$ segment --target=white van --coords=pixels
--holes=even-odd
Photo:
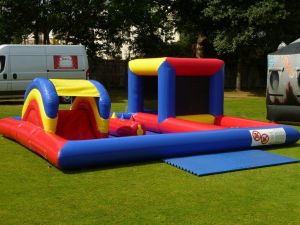
[[[88,61],[86,51],[84,45],[0,45],[0,93],[10,93],[12,94],[20,92],[24,92],[29,84],[34,78],[39,77],[63,79],[88,79]]]

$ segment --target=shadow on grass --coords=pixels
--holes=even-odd
[[[23,105],[23,99],[0,99],[0,105]]]
[[[0,99],[0,105],[23,105],[24,103],[23,99]],[[124,105],[127,101],[127,99],[122,97],[115,97],[111,99],[111,102],[114,103],[124,103]],[[60,105],[71,105],[68,103],[60,103]]]
[[[60,170],[65,174],[76,174],[93,172],[100,171],[112,170],[116,169],[125,168],[137,167],[142,166],[155,164],[162,163],[164,162],[157,160],[155,161],[150,161],[131,163],[121,163],[114,165],[99,166],[89,167],[77,169],[70,169]]]
[[[266,95],[266,90],[264,89],[248,90],[242,91],[244,90],[240,91],[237,91],[233,89],[227,89],[225,91],[224,90],[225,96],[230,97],[237,97],[235,96],[244,97],[265,97]]]
[[[300,150],[300,143],[295,143],[293,144],[284,145],[270,146],[259,146],[259,148],[261,148],[263,150],[269,151],[284,150],[291,151],[295,151],[295,147],[296,148]]]
[[[0,135],[0,137],[3,137],[9,140],[20,147],[23,147],[29,153],[31,153],[47,163],[49,168],[54,168],[59,171],[63,172],[65,174],[76,174],[93,172],[98,171],[103,171],[115,169],[126,168],[143,166],[148,165],[163,163],[162,161],[158,160],[152,160],[140,162],[122,163],[115,164],[111,165],[104,165],[102,166],[96,165],[92,167],[85,167],[74,169],[61,169],[56,167],[52,164],[45,158],[41,155],[34,151],[30,149],[13,139]]]
[[[114,88],[110,88],[107,90],[112,102],[118,103],[119,102],[126,102],[127,100],[127,89],[123,88],[118,88],[120,89]]]

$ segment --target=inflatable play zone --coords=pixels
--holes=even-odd
[[[272,53],[268,54],[268,65],[267,88],[266,103],[267,101],[267,119],[273,121],[278,121],[282,122],[286,121],[295,122],[300,122],[300,62],[300,39],[299,39],[283,47]]]
[[[0,120],[0,133],[5,136],[18,142],[40,155],[57,167],[64,170],[79,168],[96,167],[154,160],[160,160],[197,175],[205,175],[237,170],[295,162],[298,160],[264,151],[258,150],[258,146],[285,145],[295,143],[300,137],[299,132],[294,128],[277,124],[232,117],[223,115],[224,94],[223,90],[224,70],[224,61],[215,59],[168,58],[137,59],[129,62],[128,77],[128,112],[110,112],[111,103],[109,95],[105,89],[99,82],[91,80],[67,80],[36,78],[28,87],[24,97],[24,104],[21,117],[4,118]],[[59,107],[59,96],[72,96],[72,102],[69,109],[65,110]],[[148,107],[148,101],[143,98],[152,94],[157,99]],[[152,85],[147,87],[148,80]]]

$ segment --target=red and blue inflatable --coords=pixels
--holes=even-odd
[[[0,133],[9,138],[17,141],[43,157],[57,167],[63,169],[81,168],[169,158],[176,157],[234,151],[252,148],[257,146],[290,144],[299,141],[300,133],[292,127],[271,123],[231,117],[223,115],[224,94],[223,90],[224,70],[224,62],[217,59],[168,58],[138,59],[129,62],[128,81],[128,112],[111,114],[110,110],[111,104],[110,98],[106,90],[99,82],[91,80],[67,80],[36,78],[28,87],[24,97],[24,104],[21,117],[4,118],[0,120]],[[157,77],[158,108],[156,113],[149,113],[144,107],[144,82],[147,77]],[[179,78],[195,80],[199,78],[199,84],[205,84],[199,92],[205,98],[204,103],[196,100],[197,92],[190,97],[182,96],[178,93]],[[59,109],[59,96],[72,96],[73,100],[70,109],[66,110]],[[183,103],[189,102],[194,108],[178,107],[177,100]]]

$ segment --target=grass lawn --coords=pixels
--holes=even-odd
[[[98,224],[182,224],[227,225],[262,224],[269,225],[284,224],[300,224],[300,163],[201,177],[195,176],[160,162],[133,164],[126,166],[82,171],[71,173],[65,173],[51,166],[44,160],[20,145],[0,136],[0,224],[6,225],[15,224],[81,224]],[[265,120],[265,101],[263,97],[231,92],[226,94],[225,103],[225,114],[261,120]],[[21,105],[16,102],[1,102],[0,107],[0,118],[21,114]],[[280,154],[300,158],[300,143],[292,146],[284,147],[278,150],[270,149]],[[113,92],[113,111],[125,111],[126,101]]]

